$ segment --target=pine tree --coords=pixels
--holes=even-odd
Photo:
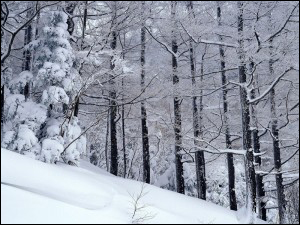
[[[81,137],[75,141],[81,134],[81,130],[78,124],[78,119],[68,114],[66,107],[73,102],[80,85],[80,78],[77,71],[73,68],[74,54],[71,46],[69,42],[69,37],[67,21],[68,18],[66,14],[60,10],[48,13],[49,18],[47,25],[43,30],[38,41],[38,46],[40,50],[37,55],[35,65],[38,69],[37,80],[35,87],[36,90],[43,90],[41,101],[48,109],[48,118],[42,130],[40,139],[42,143],[41,160],[51,163],[55,163],[62,158],[66,163],[73,164],[77,164],[81,154],[85,149],[85,138]]]

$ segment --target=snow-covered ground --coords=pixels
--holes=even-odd
[[[135,198],[142,189],[142,183],[113,176],[106,172],[84,161],[81,162],[80,167],[76,167],[68,166],[63,164],[55,165],[46,164],[7,150],[1,149],[1,224],[14,223],[81,223],[85,224],[89,223],[101,224],[110,223],[167,223],[171,224],[188,223],[200,223],[235,224],[239,223],[236,213],[226,209],[204,201],[165,190],[149,185],[144,185],[143,197],[138,202],[137,207],[142,209],[137,211],[136,215],[133,217],[134,207],[133,202]]]

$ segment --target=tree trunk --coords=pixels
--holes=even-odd
[[[250,113],[246,87],[242,85],[246,85],[247,80],[246,69],[243,32],[244,30],[244,20],[243,16],[244,12],[244,2],[239,1],[237,2],[238,14],[238,41],[239,45],[238,50],[238,54],[240,63],[239,68],[239,81],[241,85],[240,88],[240,99],[241,103],[242,117],[243,149],[246,150],[245,162],[246,170],[247,195],[247,207],[252,213],[256,213],[256,182],[255,178],[254,157],[253,151],[251,148],[251,141],[250,118]]]
[[[87,7],[88,1],[85,1],[85,5],[83,17],[82,38],[81,36],[81,39],[80,50],[83,50],[83,46],[85,35],[86,28],[87,22],[87,12],[88,14]],[[76,99],[74,112],[74,116],[77,117],[78,117],[79,111],[80,99],[79,95]],[[70,18],[68,18],[68,25],[69,29],[68,30],[70,33],[71,36],[74,30],[74,26],[72,29],[72,19]],[[70,12],[73,14],[75,7],[71,5],[70,8]],[[79,69],[79,73],[81,76],[81,72]],[[80,93],[77,94],[80,95]]]
[[[23,55],[23,63],[22,70],[25,71],[30,71],[31,69],[31,52],[28,48],[27,50],[24,50]],[[27,27],[26,25],[25,31],[24,38],[24,46],[28,45],[32,40],[32,23],[29,23]],[[33,13],[33,9],[29,9],[27,13],[27,18],[31,18]],[[32,5],[30,4],[27,6],[32,7]]]
[[[25,71],[31,71],[31,67],[32,57],[31,51],[29,49],[25,49],[23,53],[23,63],[22,70]],[[29,23],[27,27],[25,28],[24,41],[24,46],[28,45],[32,40],[32,23]],[[30,96],[30,86],[31,86],[30,82],[27,82],[24,88],[23,93],[25,97],[26,102]],[[33,9],[29,9],[27,13],[27,18],[31,18],[33,14]],[[27,6],[32,7],[32,5],[30,2]]]
[[[270,100],[271,122],[271,126],[272,134],[273,146],[274,162],[274,166],[276,174],[275,177],[276,177],[277,197],[278,204],[279,218],[279,223],[282,224],[284,223],[286,206],[284,190],[282,172],[281,156],[281,152],[279,144],[279,138],[278,121],[276,109],[276,104],[275,100],[276,92],[274,87],[270,92]],[[273,56],[273,39],[271,39],[269,45],[270,52],[269,69],[270,75],[274,80],[274,70],[273,65],[274,63],[272,58]]]
[[[117,136],[117,120],[116,122],[117,114],[117,102],[116,98],[117,98],[114,78],[114,71],[115,67],[114,60],[114,56],[112,56],[110,66],[111,72],[109,84],[110,84],[110,89],[109,93],[110,101],[110,126],[111,148],[111,161],[110,172],[115,175],[117,176],[118,172],[118,157]],[[116,5],[114,5],[114,12],[112,24],[112,35],[111,48],[113,52],[116,49],[117,45],[117,41],[116,22],[115,20],[116,16]],[[113,3],[116,4],[116,2]]]
[[[109,130],[110,122],[110,112],[108,109],[107,116],[107,121],[106,132],[105,147],[105,154],[106,166],[108,172],[109,170],[109,166],[108,151],[109,136],[110,128]]]
[[[123,102],[122,109],[122,114],[121,112],[122,120],[122,137],[123,151],[123,155],[124,169],[124,173],[123,177],[126,178],[127,168],[127,157],[126,146],[126,142],[125,125],[125,112],[124,97],[124,93],[122,96],[122,104]],[[122,78],[122,90],[124,86],[124,78]]]
[[[147,183],[150,183],[150,159],[149,144],[149,140],[147,122],[147,113],[144,100],[142,100],[141,103],[141,114],[142,134],[143,154],[143,181]],[[143,20],[141,31],[141,59],[140,57],[141,65],[141,87],[142,91],[144,90],[145,86],[145,55],[146,39],[145,18],[141,19]],[[144,12],[145,8],[145,1],[143,1],[142,4],[142,9]]]
[[[192,79],[193,103],[193,122],[194,138],[194,142],[195,146],[200,147],[201,145],[199,141],[200,135],[201,134],[200,129],[199,117],[197,101],[196,92],[196,80],[195,75],[196,71],[195,67],[194,48],[192,39],[190,37],[189,43],[190,63],[191,75]],[[199,151],[198,150],[195,154],[196,172],[197,186],[197,190],[198,198],[205,200],[206,200],[206,187],[205,170],[205,166],[204,153]],[[190,22],[192,18],[191,16],[193,13],[193,2],[189,1],[187,6],[188,6],[189,16]]]
[[[77,3],[69,1],[66,1],[66,11],[69,15],[67,20],[67,24],[68,26],[67,30],[70,36],[73,34],[75,26],[74,22],[72,18],[72,16],[76,7],[76,5]],[[76,116],[77,118],[79,111],[79,98],[76,98],[75,106],[74,111],[74,116]],[[64,103],[63,106],[63,110],[64,114],[67,114],[68,109],[68,105]],[[70,43],[72,41],[71,37],[70,39]]]
[[[255,158],[255,162],[256,166],[260,169],[262,164],[262,160],[260,155],[259,154],[261,153],[260,146],[260,139],[258,129],[257,113],[256,110],[255,105],[254,103],[251,107],[252,130],[253,147],[254,153],[258,154]],[[258,174],[256,174],[256,183],[257,189],[256,187],[257,199],[257,207],[258,217],[266,222],[267,218],[267,211],[265,207],[266,206],[265,197],[265,193],[263,179],[262,175]],[[253,81],[253,89],[251,92],[251,98],[254,99],[256,98],[256,93],[257,83],[255,79]],[[250,64],[250,73],[253,73],[254,65],[253,61]]]
[[[3,138],[4,134],[3,136],[4,119],[4,112],[5,96],[5,87],[3,84],[1,87],[1,143]]]
[[[66,5],[66,10],[68,14],[72,16],[76,7],[77,3],[75,2],[70,1],[66,1],[67,7]],[[67,29],[70,35],[72,35],[74,31],[75,27],[74,21],[73,21],[72,17],[69,16],[67,20],[68,29]]]
[[[221,77],[223,89],[223,106],[224,118],[225,136],[226,148],[231,150],[232,146],[232,145],[228,121],[228,92],[227,87],[225,87],[226,82],[227,84],[227,78],[225,70],[225,56],[224,47],[220,45],[219,47],[220,59],[220,63]],[[233,154],[229,153],[227,154],[228,174],[228,180],[230,208],[232,210],[237,210],[237,205],[235,187],[235,174],[234,161]],[[221,7],[219,2],[217,2],[217,8],[218,26],[221,26]],[[223,37],[219,34],[219,41],[221,42],[223,41]]]
[[[123,165],[124,163],[123,177],[126,178],[127,172],[127,160],[126,143],[125,125],[125,106],[124,83],[124,78],[122,78],[122,104],[121,111],[122,135],[123,154]],[[123,47],[123,53],[122,51],[123,60],[125,60],[125,53],[124,49],[126,45],[126,36],[124,33],[124,43],[122,47]]]
[[[175,153],[176,175],[176,184],[177,192],[184,194],[185,192],[185,187],[183,173],[183,167],[181,151],[182,149],[182,132],[181,109],[181,102],[182,100],[178,92],[179,85],[178,68],[178,60],[176,56],[172,54],[172,63],[173,77],[174,99],[174,115],[175,119],[174,123],[175,141]],[[178,51],[177,37],[176,32],[177,32],[176,19],[176,11],[177,1],[171,1],[171,16],[173,25],[172,30],[172,50],[176,55]]]
[[[199,173],[200,177],[199,177],[201,192],[200,191],[201,195],[200,198],[204,200],[206,200],[206,191],[207,187],[206,182],[206,177],[205,158],[204,151],[199,151],[201,152],[197,152],[195,156],[196,157],[195,162],[196,160],[196,170],[200,172]],[[200,90],[199,105],[199,137],[202,138],[203,136],[203,111],[204,106],[203,105],[203,95],[202,97],[203,92],[204,91]],[[206,48],[205,46],[205,51],[202,56],[201,67],[200,71],[201,73],[200,80],[201,84],[203,82],[204,66],[204,59],[206,52]]]

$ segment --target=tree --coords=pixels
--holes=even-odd
[[[258,124],[257,113],[256,105],[251,105],[251,110],[252,130],[253,150],[256,155],[255,158],[255,163],[260,170],[262,167],[262,161],[260,139],[261,138],[259,134]],[[266,201],[265,197],[266,193],[265,192],[263,180],[263,176],[261,174],[257,173],[256,174],[256,181],[257,207],[258,215],[262,220],[266,221],[267,219]],[[257,86],[257,78],[253,80],[253,88],[251,92],[251,99],[255,99],[256,98]],[[252,60],[250,63],[250,73],[255,73],[254,68],[254,63]]]
[[[181,104],[182,100],[178,92],[179,79],[178,74],[178,60],[176,55],[178,51],[177,38],[177,28],[176,15],[177,1],[171,1],[171,13],[172,29],[171,34],[172,32],[172,52],[175,54],[172,54],[172,60],[173,80],[174,102],[174,116],[175,120],[174,124],[175,140],[175,153],[176,175],[176,182],[177,192],[184,194],[185,192],[183,174],[183,170],[182,155],[180,154],[182,150],[182,133],[181,108]]]
[[[246,163],[247,185],[247,206],[249,210],[254,214],[256,210],[256,182],[255,177],[254,158],[253,151],[251,147],[251,141],[250,118],[250,114],[247,91],[245,86],[247,81],[246,66],[245,56],[243,30],[244,32],[244,3],[240,1],[237,2],[238,16],[238,40],[239,44],[238,48],[239,66],[240,95],[241,103],[242,116],[243,138],[243,149],[246,150],[245,163]]]
[[[222,85],[223,106],[224,116],[223,114],[224,119],[225,135],[226,149],[232,149],[231,137],[229,128],[228,119],[228,91],[226,86],[227,82],[227,78],[225,70],[226,68],[224,47],[220,45],[219,47],[220,59],[220,66]],[[237,209],[236,195],[235,188],[235,175],[234,160],[232,152],[227,154],[228,172],[228,182],[230,206],[230,209],[236,211]],[[217,2],[217,10],[218,26],[221,26],[222,14],[220,2]],[[219,41],[223,43],[223,39],[221,35],[219,35]]]
[[[114,78],[115,80],[114,73],[115,64],[114,61],[114,50],[116,49],[117,45],[117,26],[116,28],[117,23],[116,18],[117,20],[117,2],[113,2],[112,9],[113,9],[112,16],[112,22],[111,43],[111,48],[113,55],[112,53],[110,64],[111,73],[110,78],[109,85],[110,83],[110,90],[109,94],[110,100],[110,127],[111,149],[111,161],[110,172],[115,175],[119,174],[118,173],[118,156],[117,135],[117,131],[116,127],[117,119],[117,110],[118,110],[116,97],[116,88]]]
[[[279,139],[278,120],[277,114],[276,111],[276,103],[275,99],[276,95],[275,88],[274,86],[270,91],[270,101],[271,123],[271,134],[273,143],[274,165],[276,173],[275,178],[276,176],[277,197],[278,201],[279,217],[279,223],[283,225],[285,218],[285,212],[286,206],[284,190],[283,183],[283,179],[281,171],[282,171],[281,154]],[[274,70],[273,66],[274,62],[273,58],[273,39],[272,37],[269,41],[270,58],[269,63],[269,71],[271,76],[273,77],[274,75]]]
[[[72,102],[80,86],[80,79],[77,72],[73,67],[73,51],[68,39],[69,35],[67,28],[67,15],[59,9],[48,14],[49,18],[47,26],[43,29],[37,47],[41,49],[36,58],[36,63],[38,70],[37,76],[38,80],[35,87],[36,90],[43,90],[41,98],[43,103],[48,109],[48,118],[43,129],[40,139],[42,143],[41,159],[46,162],[55,163],[61,158],[68,164],[77,164],[81,154],[85,148],[85,138],[83,137],[73,143],[74,139],[78,138],[81,133],[81,129],[78,125],[78,119],[66,114],[65,106]],[[66,149],[64,146],[68,146]]]
[[[141,117],[142,129],[143,161],[143,178],[144,182],[149,183],[150,183],[150,162],[149,141],[148,133],[147,120],[147,113],[144,100],[142,100],[141,103]],[[146,39],[145,18],[142,18],[141,33],[141,59],[140,57],[141,65],[141,87],[142,93],[145,88],[145,59]],[[142,4],[142,11],[145,12],[145,6],[146,2],[144,1],[140,4]]]
[[[196,95],[196,81],[195,74],[196,74],[194,54],[194,43],[190,37],[189,43],[190,63],[192,81],[193,95],[193,119],[194,139],[194,145],[200,147],[199,137],[200,139],[202,134],[201,130],[202,116],[199,116],[198,109],[197,101],[198,99]],[[202,151],[197,151],[195,154],[196,169],[197,185],[198,198],[205,200],[206,200],[206,190],[205,167],[205,163],[204,152]],[[189,18],[191,21],[193,13],[193,2],[189,1],[187,6],[188,8],[189,14]],[[202,109],[203,108],[202,97],[199,98],[200,102],[200,109]]]

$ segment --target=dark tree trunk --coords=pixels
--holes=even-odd
[[[105,147],[105,154],[106,166],[108,172],[109,170],[109,166],[108,151],[109,136],[110,128],[109,130],[110,122],[110,112],[108,109],[107,116],[107,121],[106,132]]]
[[[282,167],[281,158],[281,153],[279,139],[278,121],[276,109],[276,102],[275,100],[276,92],[274,87],[270,92],[270,100],[271,122],[271,126],[273,143],[274,165],[275,171],[276,173],[275,178],[276,176],[277,198],[278,203],[279,219],[279,223],[282,224],[285,222],[285,214],[286,204],[284,190],[282,172],[281,174],[282,170],[281,165]],[[271,38],[269,45],[270,52],[269,69],[270,75],[274,80],[274,68],[273,66],[274,62],[272,58],[273,56],[273,41]]]
[[[24,50],[23,54],[24,60],[23,59],[23,64],[22,68],[24,72],[26,70],[29,71],[31,70],[31,52],[28,48],[27,50]],[[32,40],[32,25],[30,22],[29,25],[25,28],[24,41],[24,46],[28,45]],[[32,15],[32,10],[29,10],[27,13],[27,17],[30,18]]]
[[[127,157],[126,146],[126,142],[125,125],[125,111],[124,98],[124,94],[122,97],[122,104],[123,102],[122,109],[122,114],[121,112],[122,120],[122,136],[123,152],[123,157],[124,169],[124,173],[123,177],[126,178],[127,168]],[[124,77],[122,80],[122,89],[124,86]]]
[[[5,118],[4,117],[4,112],[5,98],[5,94],[4,77],[4,70],[2,70],[4,67],[4,63],[1,62],[1,97],[0,101],[1,99],[0,105],[1,103],[1,142],[2,144],[3,134],[3,130]],[[1,2],[1,25],[4,25],[8,16],[8,8],[4,7],[7,6],[5,2]],[[1,30],[1,45],[3,44],[4,40],[4,32],[2,28]],[[2,54],[3,52],[1,50],[1,58],[3,54]]]
[[[231,150],[232,146],[232,145],[228,121],[228,92],[227,87],[225,87],[226,82],[227,84],[227,78],[225,70],[225,56],[224,47],[220,45],[219,49],[220,57],[220,63],[221,77],[223,88],[223,104],[224,118],[225,136],[226,148]],[[229,195],[230,205],[230,209],[236,211],[237,209],[237,205],[235,187],[235,174],[234,161],[233,154],[229,153],[227,154],[228,174]],[[218,25],[221,26],[221,7],[219,2],[217,2],[218,5],[217,9]],[[220,34],[219,39],[221,43],[223,40],[222,36]]]
[[[31,71],[31,67],[32,57],[31,51],[28,49],[23,51],[23,63],[22,70],[25,71]],[[24,41],[24,46],[28,45],[32,40],[32,23],[29,23],[27,27],[25,28]],[[30,96],[30,82],[27,82],[24,88],[23,93],[25,97],[26,102]],[[33,9],[32,9],[27,12],[27,18],[28,18],[32,17],[33,11]],[[32,7],[32,4],[29,4],[29,7]]]
[[[32,36],[33,34],[33,39],[36,40],[37,40],[39,36],[40,22],[40,11],[39,11],[36,16],[36,18],[34,24],[34,30]],[[31,52],[32,56],[32,62],[35,62],[36,55],[36,51],[39,51],[36,49]],[[40,2],[37,2],[36,5],[36,7],[40,7]],[[32,72],[34,73],[37,72],[34,68],[32,68]]]
[[[258,129],[257,113],[255,108],[255,104],[251,106],[251,111],[252,125],[253,129],[252,131],[253,147],[254,153],[258,155],[256,157],[255,155],[255,163],[257,167],[261,168],[262,162],[261,155],[259,155],[261,153],[260,146],[260,139]],[[257,210],[259,218],[265,221],[267,220],[267,214],[265,198],[265,193],[263,180],[263,176],[260,174],[256,174],[256,183],[257,189],[256,187],[257,199]],[[253,81],[253,89],[251,92],[251,98],[254,99],[256,98],[256,91],[257,83],[255,79]],[[253,73],[254,68],[254,64],[252,61],[250,64],[250,73]]]
[[[205,200],[206,200],[206,191],[207,187],[206,182],[206,175],[205,160],[205,156],[204,151],[200,151],[196,157],[197,158],[198,157],[197,161],[199,161],[199,165],[196,165],[196,166],[200,172],[199,174],[201,175],[200,179],[201,183],[201,191],[202,195],[201,198]],[[200,138],[203,137],[203,120],[204,116],[203,111],[204,107],[203,102],[203,90],[200,90],[199,105],[199,126]],[[201,84],[203,82],[204,68],[205,57],[207,49],[207,46],[205,46],[205,49],[203,54],[202,55],[200,72],[201,76],[200,75],[200,80]]]
[[[247,201],[248,207],[254,214],[256,211],[256,186],[255,173],[254,160],[254,156],[253,152],[251,148],[251,141],[250,118],[250,114],[249,105],[247,97],[247,92],[245,87],[241,86],[240,89],[240,93],[242,116],[242,120],[243,142],[243,149],[246,150],[246,156],[245,158],[247,190]],[[238,54],[240,62],[239,69],[239,80],[240,84],[246,84],[247,80],[246,67],[245,61],[244,42],[243,34],[244,28],[244,3],[240,1],[237,2],[238,14],[238,31],[239,41]]]
[[[110,127],[111,149],[111,161],[110,172],[113,174],[117,176],[118,174],[118,156],[117,135],[117,120],[116,122],[117,114],[117,97],[114,76],[114,71],[115,67],[114,60],[114,56],[112,56],[110,66],[111,72],[109,84],[110,84],[110,89],[109,93],[110,99]],[[111,48],[113,52],[116,49],[117,45],[117,34],[115,24],[116,26],[116,20],[115,22],[116,14],[116,5],[114,5],[114,12],[112,24],[113,29],[112,34]],[[116,4],[116,2],[113,3]]]
[[[67,20],[67,24],[68,26],[67,30],[71,37],[72,33],[73,34],[75,26],[74,22],[72,17],[77,4],[76,2],[66,1],[66,11],[69,15]],[[79,111],[79,98],[76,98],[76,100],[74,108],[74,116],[76,116],[77,118]],[[68,109],[68,105],[64,103],[63,106],[63,111],[66,116]],[[69,40],[72,41],[72,39]],[[70,118],[71,120],[71,117]]]
[[[83,44],[85,36],[85,33],[87,21],[87,7],[88,1],[85,1],[85,5],[83,17],[82,37],[80,48],[82,51],[83,49]],[[74,23],[71,17],[69,16],[67,21],[68,27],[68,31],[70,35],[72,35],[74,31]],[[80,97],[78,96],[77,95],[76,99],[74,111],[74,116],[77,117],[78,117],[79,113]],[[67,7],[66,8],[67,12],[72,16],[76,7],[76,3],[69,3]],[[80,69],[79,71],[79,75],[81,73]],[[80,94],[79,92],[78,95]]]
[[[5,87],[3,84],[1,87],[1,143],[2,141],[3,135],[4,119],[4,112],[5,96]]]
[[[267,220],[267,214],[265,198],[265,192],[264,187],[263,178],[260,174],[256,174],[257,195],[257,200],[258,214],[259,218],[265,221]],[[253,148],[255,153],[258,154],[261,152],[260,149],[260,142],[259,138],[258,131],[259,130],[255,129],[253,131]],[[255,163],[259,166],[261,166],[262,161],[260,156],[256,156],[255,159]]]
[[[24,89],[23,93],[25,97],[25,101],[27,101],[30,96],[30,82],[27,82],[24,88]]]
[[[143,181],[147,183],[150,183],[150,159],[149,144],[149,140],[147,122],[147,113],[145,105],[145,100],[141,101],[141,116],[142,134],[143,154]],[[145,20],[143,17],[143,21],[141,31],[141,59],[140,57],[141,65],[141,87],[142,91],[144,90],[145,86],[145,58],[146,38]],[[145,1],[142,2],[142,6],[143,12],[145,9]]]
[[[70,35],[72,35],[74,31],[75,25],[73,20],[72,17],[73,14],[77,4],[76,2],[66,1],[67,4],[66,9],[67,13],[70,14],[70,15],[67,20],[68,29],[67,29]]]
[[[74,110],[74,116],[77,117],[78,117],[79,111],[79,102],[80,104],[79,98],[76,98],[75,106],[73,107],[75,107]]]
[[[126,141],[125,124],[125,103],[124,86],[124,78],[122,78],[122,99],[121,116],[122,135],[123,159],[124,168],[123,173],[123,177],[126,178],[127,174],[127,158],[126,145]],[[124,49],[126,45],[126,35],[124,35],[124,44],[122,45],[123,49],[122,56],[124,61],[125,59],[126,52],[124,50]]]
[[[88,7],[88,1],[85,1],[85,5],[83,19],[83,23],[82,34],[81,49],[82,51],[83,49],[83,47],[85,35],[87,23]]]
[[[176,184],[177,192],[180,193],[184,194],[185,192],[185,187],[183,173],[183,167],[181,151],[182,149],[182,132],[181,109],[181,102],[182,100],[178,93],[179,78],[178,75],[178,60],[176,56],[172,54],[172,68],[173,72],[174,104],[174,115],[175,119],[174,123],[175,141],[175,153],[176,175]],[[172,50],[176,55],[178,51],[178,46],[176,38],[176,34],[177,30],[175,19],[176,21],[176,10],[177,2],[172,0],[171,5],[171,16],[173,24],[172,33]]]
[[[190,38],[189,42],[190,62],[191,75],[192,79],[193,99],[193,119],[194,139],[194,143],[196,147],[200,147],[201,146],[199,141],[200,135],[201,137],[200,125],[198,109],[196,93],[196,80],[195,75],[196,71],[195,67],[194,50],[193,42]],[[195,154],[196,171],[197,185],[197,190],[198,198],[205,200],[206,200],[206,186],[205,169],[205,165],[204,152],[198,150]],[[189,0],[188,4],[189,18],[192,19],[193,9],[193,2]]]

